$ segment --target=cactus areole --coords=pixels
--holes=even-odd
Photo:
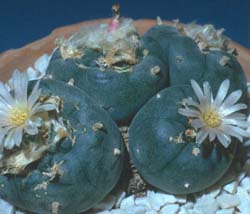
[[[50,213],[62,213],[64,214],[79,213],[92,207],[106,196],[112,189],[118,181],[122,168],[124,151],[123,142],[119,130],[108,114],[102,109],[94,104],[90,97],[80,90],[61,82],[57,82],[53,80],[42,80],[29,95],[28,102],[32,102],[30,108],[26,108],[24,104],[15,106],[9,112],[11,125],[16,127],[16,131],[8,129],[2,139],[4,143],[4,147],[2,150],[2,157],[0,161],[1,174],[0,179],[0,193],[1,197],[22,209],[41,214]],[[10,94],[5,96],[10,104],[12,99]],[[20,137],[18,130],[22,127],[22,134]],[[14,140],[15,144],[10,143]]]

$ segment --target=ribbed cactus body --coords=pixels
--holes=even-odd
[[[62,100],[63,105],[60,114],[69,132],[73,135],[63,139],[57,146],[51,147],[42,159],[28,167],[28,173],[23,175],[0,175],[0,196],[17,206],[32,212],[44,214],[53,212],[67,214],[77,213],[87,210],[103,199],[112,189],[118,181],[123,165],[124,150],[123,141],[119,130],[110,117],[104,110],[95,105],[89,97],[79,89],[67,85],[63,83],[52,80],[43,80],[40,85],[42,91],[42,95],[57,96]],[[58,173],[53,177],[48,173]],[[114,152],[115,148],[120,153]]]
[[[168,67],[164,59],[163,52],[157,42],[150,38],[142,36],[140,40],[140,45],[136,52],[137,63],[132,66],[129,66],[129,71],[119,71],[114,67],[108,67],[104,69],[100,68],[96,63],[100,56],[100,52],[89,49],[84,50],[84,55],[80,58],[71,58],[63,59],[58,49],[53,55],[47,70],[47,74],[52,76],[55,79],[67,82],[73,80],[75,85],[87,93],[90,97],[94,99],[96,103],[109,112],[112,118],[116,121],[126,121],[132,118],[142,105],[157,92],[168,85]],[[122,62],[117,67],[121,66]]]

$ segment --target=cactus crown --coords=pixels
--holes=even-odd
[[[122,72],[131,71],[130,67],[138,62],[136,51],[139,45],[139,36],[135,27],[132,19],[120,18],[120,7],[116,3],[112,8],[114,15],[109,24],[100,24],[93,26],[88,26],[83,28],[78,32],[77,32],[67,39],[61,38],[57,39],[56,43],[60,50],[63,59],[72,58],[79,58],[84,57],[85,53],[84,49],[92,49],[101,52],[101,56],[96,60],[96,64],[103,70],[107,68],[112,68],[118,72]]]

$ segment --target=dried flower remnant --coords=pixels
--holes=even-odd
[[[246,121],[246,115],[242,113],[238,112],[239,111],[247,108],[247,105],[243,103],[236,103],[240,98],[242,94],[241,90],[234,91],[227,96],[230,85],[229,79],[225,79],[221,84],[215,98],[213,97],[210,86],[208,82],[203,82],[203,91],[196,81],[191,80],[191,84],[195,94],[197,96],[199,103],[190,98],[185,98],[182,102],[186,104],[179,109],[180,114],[192,119],[191,126],[195,129],[197,129],[196,142],[199,144],[203,143],[208,136],[210,142],[214,141],[217,138],[222,145],[227,148],[231,142],[231,137],[235,137],[241,142],[243,141],[243,137],[250,137],[250,133],[246,131],[250,124],[250,123]]]
[[[118,4],[114,4],[112,8],[114,15],[112,18],[110,23],[101,24],[93,26],[88,26],[77,32],[67,39],[61,38],[57,39],[57,46],[61,53],[62,59],[73,58],[80,58],[85,56],[85,50],[90,49],[100,52],[101,56],[96,60],[96,64],[100,67],[101,70],[105,71],[106,68],[112,68],[119,73],[128,72],[132,70],[130,67],[138,62],[136,51],[140,43],[139,39],[139,35],[134,24],[132,19],[122,18],[120,16],[120,8]],[[81,64],[77,66],[85,67],[87,66]]]
[[[189,138],[195,138],[197,134],[195,130],[193,129],[186,129],[185,132],[185,136]]]
[[[194,23],[190,23],[192,24],[183,25],[185,26],[181,27],[183,34],[184,34],[190,37],[196,41],[198,45],[201,50],[205,50],[210,49],[208,50],[217,49],[221,49],[228,50],[229,39],[225,36],[223,35],[224,29],[222,29],[216,30],[213,25],[209,24],[205,25],[198,25]]]
[[[56,144],[60,143],[60,140],[66,137],[70,137],[71,133],[67,130],[63,123],[62,118],[58,118],[57,120],[53,119],[45,120],[39,130],[39,132],[36,137],[38,138],[35,141],[31,140],[30,143],[24,143],[20,148],[12,150],[7,153],[9,155],[4,155],[0,161],[0,169],[2,174],[19,174],[24,173],[27,166],[32,163],[42,158],[50,148],[53,148]],[[25,142],[28,140],[29,136],[26,135],[24,139]]]
[[[182,139],[183,134],[181,131],[178,136],[171,136],[169,137],[169,141],[172,142],[179,144],[180,143],[184,143],[183,138]]]
[[[196,147],[192,150],[192,154],[195,156],[198,156],[200,153],[200,149]]]
[[[119,4],[115,4],[112,6],[112,10],[114,14],[114,17],[111,21],[109,27],[109,32],[113,32],[117,29],[119,25],[120,13],[120,6]]]

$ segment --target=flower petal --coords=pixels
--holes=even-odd
[[[202,90],[198,83],[194,80],[191,80],[191,85],[200,103],[202,103],[204,100],[204,95]]]
[[[227,78],[226,80],[224,80],[221,84],[219,88],[215,99],[213,104],[214,104],[215,107],[219,107],[225,98],[228,92],[230,84],[230,82]]]
[[[237,103],[239,104],[236,104],[226,109],[225,109],[221,112],[223,116],[224,117],[229,115],[240,110],[246,109],[247,107],[247,105],[242,103]]]
[[[232,92],[225,100],[222,104],[220,108],[222,109],[226,109],[230,107],[236,103],[240,98],[242,94],[242,91],[241,90],[237,90],[237,91]]]
[[[196,138],[196,143],[198,144],[202,144],[204,140],[205,140],[208,135],[208,131],[203,129],[202,129],[197,133]]]
[[[237,112],[235,113],[233,113],[225,117],[226,118],[228,118],[238,120],[246,120],[246,118],[247,118],[245,114]]]
[[[43,119],[40,117],[37,117],[33,118],[29,121],[33,121],[31,122],[37,127],[41,127],[43,123]]]
[[[220,130],[226,134],[230,135],[236,138],[241,142],[243,141],[243,139],[241,135],[237,132],[237,129],[235,129],[235,126],[225,125],[223,126],[222,127],[221,125]]]
[[[234,127],[235,132],[236,132],[242,136],[245,137],[249,138],[250,136],[250,132],[249,132],[246,130],[239,127],[234,126],[236,127]]]
[[[216,137],[216,133],[214,129],[210,129],[208,130],[209,140],[210,142],[214,141]]]
[[[217,137],[221,144],[226,148],[230,145],[231,142],[231,138],[225,134],[221,132],[218,132],[217,135]]]
[[[26,133],[30,135],[34,135],[38,134],[38,130],[39,131],[36,125],[37,124],[30,120],[28,121],[27,121],[24,128]]]
[[[0,99],[1,97],[3,101],[3,98],[6,102],[7,103],[10,105],[13,105],[15,102],[13,98],[9,92],[4,84],[0,81]]]
[[[8,131],[8,129],[1,128],[0,131],[0,144],[2,145],[3,144],[3,140],[6,135]]]
[[[183,103],[187,104],[188,105],[193,106],[197,108],[199,108],[199,104],[196,102],[192,100],[194,99],[190,98],[184,98],[182,102]]]
[[[33,106],[36,102],[38,99],[41,93],[41,89],[40,91],[39,88],[40,81],[37,81],[37,82],[34,87],[28,99],[28,104],[29,108],[33,107]]]
[[[210,84],[206,81],[206,82],[203,83],[204,97],[205,95],[204,100],[206,106],[211,106],[212,97]]]
[[[25,103],[27,102],[27,94],[28,80],[28,76],[26,72],[22,73],[20,71],[16,70],[15,70],[13,74],[13,80],[14,92],[15,98],[18,102]]]
[[[239,127],[246,128],[250,127],[250,121],[240,120],[233,119],[229,118],[226,118],[222,120],[222,125],[234,125]]]
[[[30,135],[37,135],[39,131],[37,127],[35,126],[25,126],[25,132]]]
[[[11,129],[11,132],[10,130],[6,136],[4,143],[4,147],[8,149],[12,149],[15,145],[15,142],[14,133]]]
[[[185,116],[190,117],[199,117],[200,113],[198,111],[189,109],[180,108],[179,110],[178,108],[178,113]]]
[[[33,108],[32,110],[32,114],[38,113],[39,112],[48,111],[55,110],[56,108],[55,104],[42,104],[38,105],[39,106]]]
[[[24,128],[20,127],[14,130],[13,131],[14,134],[13,135],[15,143],[16,146],[20,146],[20,145],[22,142],[23,133],[23,129]]]
[[[192,127],[197,129],[205,126],[204,125],[204,124],[201,119],[194,119],[193,121],[192,119],[191,125]]]
[[[1,97],[0,98],[0,111],[5,111],[6,112],[10,110],[11,109],[11,105],[5,100]]]

